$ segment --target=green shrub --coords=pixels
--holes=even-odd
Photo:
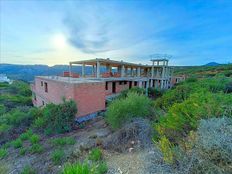
[[[42,153],[44,149],[42,145],[37,143],[38,144],[33,144],[30,149],[30,151],[29,149],[30,153],[33,153],[31,154],[36,153]]]
[[[232,93],[232,82],[231,82],[227,84],[226,85],[224,91],[226,93]]]
[[[197,128],[199,120],[203,118],[220,117],[224,112],[225,106],[231,106],[232,100],[232,94],[215,93],[215,94],[208,92],[202,92],[200,93],[196,93],[190,96],[188,99],[181,103],[174,104],[168,111],[166,115],[160,118],[159,123],[155,127],[157,131],[158,131],[160,135],[164,135],[170,140],[174,142],[181,140],[181,138],[187,135],[189,131]]]
[[[200,121],[199,127],[195,133],[195,138],[190,138],[186,143],[191,144],[190,148],[183,148],[181,157],[177,158],[179,166],[182,170],[181,173],[231,173],[232,153],[232,148],[231,144],[232,140],[232,119],[224,117],[222,118],[213,118]]]
[[[61,164],[62,160],[64,159],[65,155],[64,151],[60,149],[53,151],[51,155],[51,160],[52,158],[53,163],[57,165],[57,164]]]
[[[6,107],[4,105],[0,104],[0,115],[4,114],[6,111]]]
[[[33,144],[37,144],[40,140],[40,136],[36,134],[32,134],[34,135],[31,135],[30,140],[31,143]]]
[[[64,101],[64,103],[56,105],[54,104],[48,104],[44,109],[44,118],[46,122],[46,126],[45,129],[52,130],[57,133],[63,133],[71,130],[74,123],[75,115],[77,111],[76,103],[72,100],[68,101]]]
[[[24,167],[21,173],[22,174],[36,174],[35,169],[28,165]]]
[[[46,123],[46,121],[43,117],[40,117],[36,118],[33,124],[33,128],[34,127],[38,129],[42,129],[41,128],[45,127]]]
[[[22,147],[19,149],[19,154],[23,156],[24,155],[26,154],[27,150],[26,148]]]
[[[72,137],[63,137],[59,138],[55,138],[50,141],[52,145],[53,144],[55,146],[61,146],[70,145],[74,145],[75,143],[75,139]]]
[[[62,174],[92,174],[93,172],[93,171],[90,166],[86,163],[80,164],[82,163],[77,163],[73,164],[67,163],[64,167]]]
[[[131,87],[133,88],[122,91],[118,97],[120,99],[125,98],[129,95],[127,94],[134,92],[132,93],[142,94],[140,95],[145,94],[146,90],[145,92],[145,89],[137,87]]]
[[[8,132],[11,128],[11,126],[7,124],[3,123],[2,125],[0,122],[0,135]]]
[[[23,143],[21,139],[19,139],[19,138],[11,142],[14,148],[18,148],[22,147]]]
[[[162,90],[154,88],[148,88],[148,95],[150,98],[154,98],[154,99],[158,98],[162,96],[164,92]]]
[[[33,134],[32,130],[30,129],[20,135],[19,138],[23,141],[28,140],[30,137],[31,139],[31,137]]]
[[[98,161],[102,159],[102,152],[99,148],[95,148],[91,150],[89,154],[88,159],[94,161]]]
[[[1,159],[7,156],[8,152],[7,149],[3,148],[0,148],[0,159]]]
[[[197,82],[199,80],[195,77],[189,77],[191,78],[187,78],[186,81],[187,82]]]
[[[117,128],[121,126],[124,122],[129,120],[133,118],[134,117],[146,117],[150,115],[151,111],[151,100],[147,97],[145,95],[141,95],[136,93],[128,93],[128,97],[124,99],[118,99],[113,101],[108,108],[106,112],[106,119],[109,124],[114,128]]]
[[[173,148],[173,146],[168,139],[164,136],[162,136],[159,141],[158,144],[158,146],[161,151],[162,152],[164,161],[168,163],[173,163],[173,156],[174,156],[172,148]]]
[[[105,162],[101,162],[97,164],[96,167],[95,171],[97,171],[94,173],[99,174],[103,174],[107,173],[108,169],[107,164]]]

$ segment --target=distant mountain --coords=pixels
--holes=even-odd
[[[69,66],[67,65],[57,65],[50,67],[46,65],[24,65],[6,64],[0,64],[0,73],[6,74],[10,79],[15,79],[27,81],[33,81],[35,76],[55,75],[59,75],[63,74],[64,71],[69,71]],[[73,72],[81,74],[81,66],[73,66],[72,69]],[[86,74],[90,74],[92,70],[91,71],[91,67],[86,66]]]
[[[204,65],[205,66],[215,66],[222,65],[216,62],[210,62]]]

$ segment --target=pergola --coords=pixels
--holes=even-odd
[[[85,66],[92,66],[92,74],[95,74],[95,68],[96,70],[96,77],[99,78],[100,78],[100,66],[105,66],[108,72],[112,72],[112,67],[117,67],[118,71],[119,74],[120,72],[121,77],[124,77],[126,74],[128,69],[130,69],[131,73],[132,76],[133,74],[133,72],[135,68],[137,72],[137,76],[140,76],[141,70],[142,69],[148,69],[149,67],[150,66],[146,65],[132,63],[121,61],[110,60],[109,58],[105,59],[99,58],[95,58],[97,59],[84,60],[78,61],[74,61],[69,63],[70,68],[69,69],[69,70],[71,74],[72,65],[77,64],[83,65],[82,66],[82,77],[86,76],[85,75]]]

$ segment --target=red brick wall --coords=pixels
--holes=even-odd
[[[75,94],[74,99],[77,103],[78,111],[78,116],[84,116],[98,111],[105,110],[105,84],[103,83],[84,83],[86,84],[81,83],[83,84],[76,84],[75,89]]]
[[[43,100],[45,104],[49,103],[53,103],[58,104],[62,102],[62,97],[65,97],[67,99],[73,99],[77,104],[78,111],[77,116],[84,116],[98,111],[105,110],[105,85],[102,81],[102,83],[90,83],[74,84],[62,82],[61,81],[49,80],[38,77],[36,77],[35,80],[35,85],[33,89],[36,94],[36,102],[33,103],[37,106],[43,106]],[[46,94],[44,87],[45,87],[44,82],[46,82],[48,87],[48,91]],[[41,86],[41,81],[43,81],[43,86]]]

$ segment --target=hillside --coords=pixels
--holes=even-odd
[[[203,67],[197,72],[193,67],[185,68],[183,72],[188,72],[188,76],[193,75],[184,82],[167,91],[150,88],[148,92],[150,97],[145,96],[145,91],[140,88],[134,88],[125,91],[107,106],[107,111],[101,113],[93,120],[79,124],[74,124],[75,114],[78,108],[73,100],[69,100],[57,105],[49,104],[42,108],[36,108],[31,105],[31,92],[28,84],[20,81],[14,81],[11,85],[4,83],[0,83],[0,137],[0,171],[4,173],[33,173],[37,174],[52,173],[70,173],[84,174],[84,168],[87,174],[107,174],[130,173],[136,174],[147,173],[157,174],[164,173],[175,174],[190,173],[231,173],[231,153],[232,131],[231,127],[232,121],[232,79],[227,72],[231,70],[229,65],[214,69]],[[213,77],[207,74],[212,71],[217,72]]]
[[[7,75],[10,79],[28,81],[26,82],[32,81],[34,80],[34,76],[39,76],[39,75],[43,76],[52,75],[62,75],[64,71],[69,71],[69,66],[67,65],[57,65],[49,67],[50,66],[44,65],[23,65],[5,64],[0,64],[0,72]],[[73,66],[72,69],[73,72],[81,74],[81,67],[79,66]],[[86,74],[90,74],[91,73],[91,69],[90,67],[86,67]]]
[[[232,74],[232,64],[227,64],[227,65],[209,66],[197,66],[175,67],[175,74],[178,75],[184,75],[198,77],[212,77],[218,75],[225,75],[226,77],[230,77]]]

